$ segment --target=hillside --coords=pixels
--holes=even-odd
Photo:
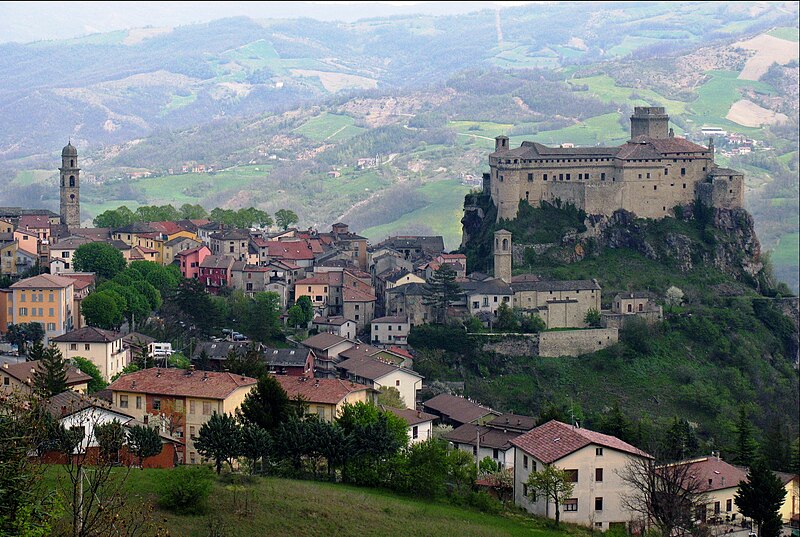
[[[179,516],[156,508],[152,517],[174,537],[209,535],[212,527],[218,532],[213,535],[304,537],[319,537],[335,535],[345,537],[402,535],[432,537],[457,535],[481,537],[522,536],[545,537],[568,537],[572,535],[585,535],[584,531],[565,527],[559,531],[547,528],[545,524],[526,516],[512,514],[494,515],[433,501],[423,501],[373,489],[320,482],[258,477],[248,484],[234,486],[215,479],[207,514]],[[125,486],[130,495],[129,501],[154,501],[159,482],[168,478],[171,470],[135,469],[130,472]],[[54,489],[58,487],[60,468],[52,467],[45,476]]]
[[[797,438],[799,416],[796,402],[800,396],[796,363],[798,348],[796,299],[775,300],[768,276],[758,267],[758,244],[753,235],[751,219],[744,213],[734,215],[723,211],[692,217],[687,209],[681,219],[668,218],[660,221],[632,220],[623,213],[614,214],[594,239],[580,239],[582,219],[575,211],[547,208],[522,211],[518,220],[493,223],[491,216],[474,230],[465,250],[477,270],[490,268],[491,231],[501,226],[514,232],[522,254],[524,262],[515,264],[514,272],[531,273],[557,279],[597,279],[603,288],[602,305],[608,309],[616,292],[649,290],[661,304],[670,285],[684,290],[683,305],[665,308],[665,320],[654,327],[639,326],[622,332],[620,343],[606,350],[574,358],[548,359],[502,355],[487,349],[484,337],[464,337],[461,328],[417,329],[408,341],[421,351],[414,366],[430,380],[464,381],[466,394],[502,410],[534,415],[553,409],[568,417],[571,413],[582,418],[589,427],[600,427],[616,402],[632,421],[641,420],[643,445],[666,428],[675,415],[694,423],[704,452],[713,449],[725,451],[731,447],[734,418],[743,406],[760,430],[761,440],[780,431],[784,439]],[[533,253],[533,244],[553,244],[538,254]],[[785,316],[794,303],[795,319]]]
[[[269,211],[288,207],[301,215],[301,225],[325,225],[343,218],[375,240],[389,233],[442,233],[449,249],[459,244],[457,224],[438,215],[454,214],[466,190],[481,176],[494,135],[509,134],[514,145],[524,140],[582,145],[617,144],[627,139],[627,117],[634,105],[666,105],[676,131],[705,142],[698,128],[707,125],[738,132],[761,145],[750,154],[731,155],[734,146],[718,140],[719,164],[745,170],[748,180],[747,204],[765,249],[775,250],[776,272],[796,289],[799,263],[794,234],[798,226],[797,153],[797,13],[775,3],[744,7],[734,3],[647,4],[634,8],[611,3],[586,10],[571,4],[539,5],[450,16],[408,16],[343,23],[290,20],[258,21],[238,18],[156,31],[131,30],[64,41],[0,45],[0,108],[7,116],[6,138],[0,137],[0,164],[6,171],[0,182],[0,204],[56,205],[54,153],[69,135],[81,150],[85,181],[82,197],[86,222],[103,210],[123,204],[194,203],[235,207],[252,202]],[[213,173],[182,173],[198,165],[213,168]],[[377,157],[377,165],[359,168],[358,159]]]

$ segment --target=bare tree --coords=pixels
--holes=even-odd
[[[637,457],[632,459],[619,474],[624,483],[628,486],[628,492],[621,495],[622,503],[625,508],[642,516],[646,525],[655,525],[663,536],[683,535],[693,530],[699,507],[705,508],[707,501],[702,485],[691,463],[658,464],[655,459],[649,458]]]

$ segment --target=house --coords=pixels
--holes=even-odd
[[[365,330],[374,317],[376,298],[370,286],[363,285],[358,287],[344,287],[342,291],[343,305],[343,316],[354,321],[358,332]]]
[[[408,426],[409,444],[413,444],[423,442],[432,438],[433,426],[433,422],[438,418],[434,415],[417,410],[405,408],[405,409],[381,406],[382,411],[387,411],[404,420]]]
[[[371,323],[371,340],[373,344],[396,345],[406,345],[410,328],[407,316],[386,316],[373,319]]]
[[[411,283],[388,290],[386,294],[384,309],[386,315],[394,316],[405,315],[408,319],[410,328],[427,323],[434,318],[433,308],[429,303],[429,294],[425,284]]]
[[[422,388],[423,376],[412,370],[372,356],[362,356],[347,359],[337,364],[336,368],[346,378],[354,382],[366,385],[378,391],[383,387],[394,388],[398,390],[407,408],[416,409],[416,397],[418,390]]]
[[[33,383],[33,375],[35,371],[41,369],[41,361],[32,361],[13,363],[4,360],[0,371],[0,378],[2,378],[2,394],[18,393],[25,395],[31,392],[31,387]],[[72,390],[81,393],[86,393],[88,389],[88,383],[91,379],[90,375],[85,374],[75,367],[71,365],[67,367],[67,387]]]
[[[131,332],[123,337],[123,344],[129,349],[131,360],[135,359],[143,354],[150,358],[155,357],[154,347],[156,339],[146,335],[136,332]]]
[[[268,366],[270,373],[279,375],[314,377],[314,355],[313,351],[306,349],[270,349],[266,348],[262,351],[264,359]]]
[[[318,332],[334,334],[343,338],[352,339],[356,338],[356,323],[341,316],[335,316],[331,317],[317,317],[312,322],[313,327],[317,329]]]
[[[304,346],[313,351],[316,358],[317,376],[336,376],[335,364],[340,361],[339,354],[356,345],[352,340],[329,333],[321,333],[310,337],[300,343]]]
[[[437,415],[443,424],[450,425],[457,427],[466,423],[482,423],[500,415],[500,413],[472,401],[463,397],[447,394],[440,394],[422,403],[423,409],[427,412]]]
[[[637,291],[637,292],[620,293],[614,297],[611,310],[601,312],[602,321],[604,326],[612,328],[623,328],[628,321],[635,318],[639,318],[650,324],[658,322],[663,319],[663,311],[661,306],[656,303],[654,298],[650,293]]]
[[[51,340],[66,359],[71,359],[79,356],[87,359],[97,366],[104,380],[108,381],[115,375],[122,372],[125,367],[130,363],[131,357],[129,349],[123,342],[123,334],[116,332],[87,326],[56,337]]]
[[[483,424],[465,423],[442,437],[453,443],[454,447],[470,453],[476,457],[476,464],[487,457],[491,459],[502,467],[511,469],[513,465],[514,449],[511,440],[534,428],[536,421],[533,417],[511,414],[505,414],[483,421]]]
[[[100,457],[100,450],[94,434],[94,427],[117,420],[126,429],[141,424],[128,414],[113,410],[110,403],[104,400],[79,394],[73,391],[67,391],[47,399],[46,411],[67,430],[79,429],[82,433],[83,440],[73,453],[78,454],[86,454],[86,462],[98,461]],[[177,464],[177,442],[167,435],[161,433],[162,451],[155,456],[147,457],[142,460],[142,468],[174,468]],[[124,447],[117,454],[117,462],[127,466],[138,465],[139,460]],[[50,464],[66,464],[66,454],[59,452],[51,452],[43,455],[42,460]]]
[[[333,421],[339,416],[345,404],[354,404],[358,402],[375,403],[377,395],[375,391],[367,386],[339,379],[333,379],[286,376],[279,375],[274,377],[281,385],[291,399],[301,398],[308,406],[308,413],[318,415],[322,420]]]
[[[618,438],[552,420],[511,440],[514,447],[514,496],[515,504],[536,515],[551,518],[555,517],[555,508],[548,498],[533,499],[528,494],[527,482],[530,474],[552,464],[567,471],[574,485],[573,497],[566,500],[560,508],[562,521],[583,525],[602,531],[615,527],[625,527],[636,515],[624,506],[623,497],[633,492],[620,476],[628,464],[637,459],[652,457],[648,454]]]
[[[296,302],[301,296],[308,296],[310,299],[315,311],[321,315],[327,315],[329,287],[329,279],[328,274],[320,274],[296,281],[294,289],[294,301]]]
[[[164,265],[170,265],[178,258],[177,255],[181,252],[189,250],[203,246],[201,242],[195,238],[180,235],[168,240],[164,244],[164,253],[162,261]]]
[[[424,257],[431,259],[445,251],[443,237],[441,236],[394,236],[388,238],[382,242],[374,245],[373,251],[377,251],[386,248],[402,253],[405,259],[418,259]]]
[[[4,237],[0,237],[0,275],[13,275],[17,274],[17,242],[12,238],[9,240]]]
[[[226,341],[206,341],[197,343],[192,359],[196,362],[200,362],[204,355],[209,361],[208,365],[211,369],[220,371],[225,368],[225,362],[233,353],[239,357],[244,357],[247,352],[252,350],[261,351],[260,347],[254,347],[252,343],[248,342]]]
[[[9,287],[12,291],[11,303],[7,305],[12,313],[9,321],[14,324],[36,322],[41,323],[45,331],[45,344],[55,337],[71,331],[74,326],[73,312],[74,304],[74,283],[72,279],[56,275],[44,274],[18,281]]]
[[[219,256],[228,256],[241,261],[247,261],[249,253],[250,234],[248,230],[238,229],[226,229],[210,235],[210,247],[212,255]]]
[[[582,328],[587,326],[585,318],[590,309],[600,312],[601,304],[601,288],[597,280],[530,280],[512,279],[510,286],[513,292],[512,306],[540,316],[548,328]]]
[[[177,252],[175,256],[179,261],[181,273],[184,278],[199,278],[200,266],[207,256],[212,255],[210,250],[206,245],[201,245],[194,248]]]
[[[466,281],[459,284],[463,292],[466,307],[469,313],[474,316],[485,316],[491,319],[496,319],[499,306],[505,302],[510,308],[513,292],[508,284],[499,278],[495,278],[487,281]]]
[[[50,270],[51,274],[66,273],[76,272],[74,265],[74,255],[77,248],[92,241],[88,238],[73,235],[60,239],[50,247]]]
[[[106,388],[112,392],[112,408],[131,415],[136,419],[180,439],[181,443],[178,447],[179,462],[194,464],[202,461],[195,448],[194,441],[200,428],[213,414],[234,413],[257,383],[256,379],[230,373],[172,369],[150,368],[121,376]]]
[[[235,258],[223,255],[207,255],[200,264],[198,278],[203,282],[206,287],[207,291],[213,294],[218,294],[223,287],[229,286],[232,276],[232,270]]]

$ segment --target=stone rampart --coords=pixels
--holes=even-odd
[[[603,328],[601,329],[589,329],[546,331],[539,334],[539,357],[577,356],[594,352],[610,346],[618,342],[618,328]]]

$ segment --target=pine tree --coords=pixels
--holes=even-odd
[[[241,437],[240,428],[233,416],[226,414],[219,414],[215,412],[211,417],[200,429],[195,444],[198,453],[206,458],[214,460],[217,474],[221,474],[222,463],[238,456],[241,452],[239,442]]]
[[[47,350],[42,341],[35,341],[30,347],[28,351],[27,357],[27,361],[35,361],[43,359],[46,351]]]
[[[143,459],[149,457],[157,455],[162,451],[163,447],[161,439],[157,431],[149,427],[141,425],[134,425],[128,429],[127,440],[128,450],[138,458],[140,468],[143,464]]]
[[[778,537],[781,532],[781,526],[780,509],[786,495],[786,491],[781,480],[769,468],[763,458],[755,461],[748,471],[747,480],[739,483],[738,490],[735,495],[734,501],[740,512],[745,516],[752,519],[759,527],[758,535],[762,537]]]
[[[736,425],[736,443],[732,450],[733,452],[733,462],[736,464],[749,467],[756,458],[760,447],[754,437],[754,428],[748,417],[747,412],[744,407],[740,407],[739,413]]]
[[[66,391],[67,387],[67,366],[60,351],[54,346],[50,346],[45,351],[38,367],[33,374],[33,384],[35,391],[44,397],[50,397]]]
[[[424,305],[429,306],[433,306],[438,323],[444,323],[447,310],[453,302],[455,302],[461,292],[459,285],[456,281],[456,273],[450,265],[446,264],[442,264],[433,274],[429,280],[426,289],[426,295],[423,301]]]

